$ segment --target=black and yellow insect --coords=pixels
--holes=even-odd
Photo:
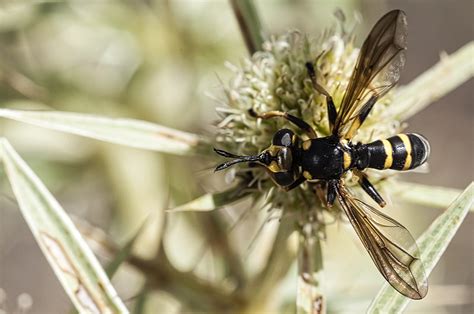
[[[303,140],[290,129],[282,129],[275,133],[270,147],[255,156],[241,156],[215,149],[219,155],[234,159],[216,167],[216,172],[239,162],[251,162],[263,167],[277,185],[288,191],[298,186],[306,181],[310,183],[322,183],[326,188],[326,203],[330,207],[337,199],[380,272],[391,285],[402,294],[413,299],[421,299],[427,294],[427,283],[415,241],[405,227],[367,204],[353,197],[344,185],[342,177],[346,172],[351,171],[359,178],[359,183],[365,192],[381,206],[385,206],[385,202],[363,171],[368,168],[398,170],[402,171],[416,168],[426,161],[430,152],[430,146],[425,138],[417,134],[401,134],[366,144],[352,142],[352,138],[363,123],[378,99],[384,95],[398,82],[401,70],[405,63],[407,28],[406,16],[403,11],[395,10],[383,16],[374,26],[363,45],[340,106],[337,110],[331,96],[317,81],[312,61],[306,64],[309,76],[316,91],[326,96],[329,123],[332,135],[319,138],[311,126],[304,121],[285,112],[274,111],[257,114],[251,110],[249,112],[257,118],[266,119],[281,117],[292,123],[308,136],[308,140]]]

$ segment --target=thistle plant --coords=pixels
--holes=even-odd
[[[302,117],[313,130],[318,130],[318,137],[325,138],[331,136],[330,125],[330,106],[326,107],[328,94],[333,96],[331,102],[342,103],[352,80],[364,79],[352,76],[356,66],[355,60],[369,58],[367,55],[356,57],[359,53],[352,42],[353,36],[344,32],[347,27],[341,22],[340,27],[331,29],[315,42],[295,32],[263,43],[263,52],[256,52],[250,60],[245,60],[242,70],[236,69],[236,77],[225,91],[227,107],[217,108],[222,113],[222,120],[218,125],[216,141],[221,145],[227,145],[233,151],[238,150],[237,154],[216,150],[217,154],[227,157],[238,158],[218,166],[215,170],[222,170],[236,163],[258,161],[264,148],[269,145],[259,142],[263,138],[268,144],[286,122],[262,121],[261,116],[267,112],[284,112],[296,117]],[[280,185],[269,173],[274,170],[263,172],[258,166],[254,172],[245,165],[237,175],[240,184],[257,190],[265,195],[266,202],[270,209],[279,209],[286,215],[293,213],[296,218],[300,236],[299,257],[299,283],[297,305],[298,312],[326,312],[325,298],[318,289],[322,279],[318,273],[322,271],[322,253],[318,237],[324,237],[325,222],[323,217],[326,197],[317,186],[308,184],[301,185],[287,193],[272,193],[275,187]],[[388,112],[391,101],[390,97],[383,97],[380,102],[382,110],[372,114],[367,122],[372,131],[363,126],[359,138],[367,143],[376,139],[383,139],[399,132],[401,123],[394,117],[380,117],[381,113]],[[382,262],[368,243],[371,239],[364,239],[364,230],[357,230],[362,240],[377,265]],[[391,81],[381,73],[382,78],[385,82],[372,81],[369,85],[374,89]],[[345,209],[354,227],[363,229],[350,214],[350,210]],[[358,73],[365,72],[364,61],[358,61]],[[338,220],[341,212],[331,208],[329,212]],[[365,42],[362,51],[370,51]],[[382,232],[378,241],[386,241]],[[305,169],[305,165],[294,162],[299,167]],[[335,111],[340,112],[344,109],[336,106]],[[318,194],[319,202],[314,200],[314,194]],[[383,36],[371,33],[369,37]],[[384,224],[367,227],[368,230]],[[385,273],[387,280],[393,275]],[[351,176],[343,175],[349,181]],[[341,206],[345,203],[339,197]],[[328,186],[328,205],[330,195]],[[395,82],[400,74],[396,73]],[[406,61],[402,55],[402,64]],[[391,68],[390,72],[399,72]],[[308,61],[313,67],[308,68]],[[284,170],[291,170],[288,166]],[[345,183],[350,186],[352,182]]]
[[[217,123],[215,145],[240,155],[253,155],[267,147],[276,131],[289,125],[282,119],[263,120],[255,118],[255,114],[276,110],[286,112],[301,118],[312,126],[321,137],[330,136],[325,96],[314,90],[305,65],[309,61],[316,63],[317,80],[331,94],[336,104],[340,104],[357,59],[358,51],[354,46],[352,33],[342,33],[346,25],[334,27],[324,32],[320,38],[312,39],[296,31],[272,38],[263,44],[263,51],[256,52],[252,57],[244,60],[241,67],[231,67],[235,76],[224,88],[225,98],[217,109],[221,119]],[[375,139],[386,138],[402,130],[402,124],[398,117],[387,115],[393,94],[389,94],[381,100],[362,128],[359,130],[357,140],[368,142]],[[315,191],[305,190],[303,196],[299,193],[272,193],[269,200],[275,208],[281,207],[288,211],[299,207],[302,202],[301,197],[311,199],[311,203],[321,209],[321,204],[313,201]],[[253,179],[262,194],[268,194],[274,185],[266,174],[259,169],[255,169]],[[249,171],[248,167],[242,167],[238,172]],[[377,172],[371,173],[377,177]],[[351,180],[350,175],[347,180]]]
[[[262,169],[243,164],[227,170],[225,185],[219,180],[219,189],[197,193],[196,181],[206,181],[189,169],[189,160],[198,156],[208,166],[215,166],[222,160],[211,151],[214,146],[240,155],[255,154],[268,146],[275,131],[288,125],[282,119],[261,120],[253,114],[274,110],[286,111],[306,121],[323,137],[329,134],[325,97],[314,90],[305,68],[305,61],[314,63],[318,82],[327,89],[339,106],[359,52],[353,32],[357,26],[339,20],[321,34],[305,34],[297,30],[267,37],[251,1],[230,1],[250,54],[237,65],[228,65],[231,73],[212,94],[217,101],[217,117],[212,135],[175,129],[186,128],[187,114],[180,114],[180,121],[163,119],[169,112],[145,107],[150,90],[166,63],[157,65],[156,60],[168,60],[184,51],[191,53],[218,50],[225,58],[230,49],[216,48],[216,39],[193,41],[195,28],[189,30],[172,18],[187,20],[188,16],[176,17],[170,5],[137,2],[99,5],[86,8],[62,3],[25,5],[12,11],[25,21],[21,25],[5,20],[8,36],[1,37],[0,86],[3,137],[0,141],[1,176],[8,179],[12,190],[2,185],[2,192],[15,200],[33,235],[75,309],[80,312],[115,313],[166,313],[175,311],[218,312],[287,312],[296,310],[301,313],[330,311],[345,301],[324,288],[324,240],[331,221],[345,226],[345,218],[339,208],[326,209],[309,185],[304,185],[287,193],[279,190]],[[406,119],[472,77],[472,67],[467,67],[474,53],[473,43],[448,56],[409,84],[396,89],[379,101],[354,140],[366,142],[396,134],[404,129]],[[379,188],[408,202],[433,207],[447,208],[419,238],[418,243],[427,273],[431,272],[472,206],[472,183],[465,191],[403,182],[392,173],[380,174],[374,171],[371,175]],[[64,196],[63,187],[73,187],[83,208],[83,200],[99,200],[114,219],[91,225],[96,209],[81,218],[71,214],[71,204],[56,199]],[[107,50],[89,49],[76,60],[74,54],[56,55],[58,45],[49,43],[51,28],[72,31],[88,49],[107,41]],[[386,284],[373,301],[368,312],[402,312],[409,301]],[[184,97],[186,86],[192,89],[200,84],[182,79],[179,94],[172,99],[191,103],[198,99],[194,92]],[[5,270],[0,268],[0,292],[11,296]],[[192,55],[221,74],[224,62],[213,65],[211,60]],[[250,232],[265,242],[248,253],[251,240]],[[16,237],[1,234],[0,259],[7,253],[4,239]],[[243,201],[243,219],[232,218],[239,209],[231,205]],[[356,180],[347,174],[345,182],[357,194]],[[159,42],[156,38],[169,38],[170,33],[186,41]],[[66,138],[53,138],[52,133],[42,133],[41,129],[60,131]],[[24,123],[40,127],[23,135]],[[213,181],[221,179],[209,169],[204,176]],[[0,297],[0,312],[12,308]],[[106,80],[91,84],[93,75],[83,77],[93,73]],[[25,288],[35,301],[28,310],[34,312],[38,299]],[[53,74],[64,68],[76,69],[58,76]],[[15,53],[30,45],[24,58]],[[57,178],[55,169],[60,167],[67,173]],[[298,267],[301,275],[297,279],[291,268]],[[202,13],[203,18],[213,9],[211,4]],[[32,55],[39,60],[37,66],[31,66]],[[81,142],[76,135],[94,140]],[[180,227],[177,217],[181,217],[186,227]],[[168,70],[167,74],[176,78],[176,72]],[[164,154],[145,154],[142,150]],[[187,251],[198,252],[191,258]],[[205,246],[204,252],[193,248]],[[205,90],[213,89],[208,81]],[[9,230],[6,223],[1,230]]]
[[[322,137],[331,136],[325,96],[315,90],[309,77],[305,63],[310,62],[315,65],[316,81],[329,92],[336,104],[341,103],[355,64],[359,51],[354,45],[353,32],[343,32],[348,27],[340,20],[340,25],[336,25],[326,31],[318,38],[313,39],[296,31],[290,32],[281,36],[271,38],[262,45],[263,49],[242,62],[242,67],[232,67],[234,77],[227,86],[223,86],[225,93],[225,100],[221,101],[224,105],[217,108],[221,119],[217,124],[215,144],[239,155],[255,155],[267,147],[277,131],[287,126],[288,122],[282,119],[263,120],[255,117],[260,114],[271,111],[282,111],[303,119]],[[306,312],[325,312],[325,300],[318,288],[321,280],[319,273],[322,269],[322,254],[319,238],[324,238],[325,212],[333,216],[332,220],[341,218],[341,211],[337,206],[326,212],[326,205],[321,203],[324,196],[316,197],[316,190],[306,185],[286,193],[281,193],[268,174],[257,167],[250,168],[245,165],[232,172],[242,189],[253,188],[253,198],[265,198],[265,205],[272,211],[277,211],[286,219],[295,218],[295,227],[300,232],[299,263],[300,283],[297,307]],[[390,108],[392,93],[379,102],[377,108],[359,131],[358,140],[367,143],[372,140],[386,138],[401,131],[401,123],[396,117],[382,116]],[[355,185],[350,172],[344,177],[348,186]],[[379,177],[379,182],[381,174],[372,171],[371,176]]]

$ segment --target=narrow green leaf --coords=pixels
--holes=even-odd
[[[135,303],[134,309],[133,310],[133,314],[141,314],[145,313],[146,307],[146,303],[149,293],[149,289],[145,286],[140,292],[137,297]]]
[[[236,18],[239,25],[240,29],[248,50],[251,55],[258,51],[262,49],[263,39],[263,32],[261,22],[254,4],[254,1],[248,0],[230,0],[234,14]]]
[[[217,193],[209,193],[199,197],[189,202],[169,210],[170,212],[189,211],[211,211],[219,208],[225,205],[232,203],[241,199],[249,195],[251,191],[245,190],[244,186],[238,185],[225,191]]]
[[[127,242],[117,253],[113,260],[108,264],[105,270],[109,278],[113,278],[114,275],[119,268],[122,263],[130,256],[133,247],[136,241],[142,233],[146,226],[149,219],[146,219],[131,238]]]
[[[440,215],[420,237],[417,242],[421,253],[421,258],[425,268],[426,274],[429,275],[439,260],[457,231],[467,214],[473,203],[473,197],[474,185],[472,182],[464,191],[451,205],[444,213]],[[373,301],[368,310],[368,313],[401,313],[409,303],[411,299],[405,297],[397,292],[386,282]]]
[[[212,149],[205,144],[205,140],[197,135],[169,128],[149,122],[131,119],[111,118],[87,114],[54,111],[30,110],[0,109],[0,117],[7,118],[26,123],[50,129],[82,136],[108,142],[142,149],[151,150],[173,154],[182,155],[188,155]]]
[[[0,152],[6,172],[21,211],[29,227],[57,277],[79,313],[128,313],[128,311],[116,293],[100,264],[64,210],[40,180],[16,152],[6,139],[0,139]]]
[[[442,56],[439,62],[407,85],[397,89],[393,102],[386,116],[396,117],[401,120],[405,120],[423,109],[438,99],[445,95],[473,77],[474,73],[474,64],[472,61],[474,57],[474,42],[470,42],[450,55]]]
[[[392,187],[393,191],[393,195],[399,197],[405,201],[412,203],[429,207],[438,207],[445,208],[449,206],[462,191],[457,189],[444,187],[426,185],[422,184],[403,182],[398,182]],[[469,209],[473,212],[473,206]]]

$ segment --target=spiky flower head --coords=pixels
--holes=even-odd
[[[269,146],[275,132],[284,127],[291,127],[285,119],[273,119],[265,120],[253,118],[251,112],[262,113],[273,110],[284,111],[301,118],[312,126],[321,137],[330,135],[325,96],[314,90],[305,65],[308,61],[314,64],[317,81],[332,95],[337,109],[342,100],[359,53],[359,49],[354,47],[354,35],[343,31],[345,27],[334,27],[324,32],[319,38],[312,38],[297,31],[292,31],[280,36],[271,38],[263,44],[263,49],[249,58],[243,60],[240,66],[229,66],[236,76],[224,87],[225,95],[224,105],[217,108],[221,120],[217,123],[216,146],[240,155],[255,155]],[[255,191],[265,194],[272,207],[291,210],[301,208],[303,203],[310,207],[321,205],[314,195],[314,191],[304,184],[299,188],[287,193],[274,193],[275,185],[261,168],[250,168],[245,164],[240,164],[230,169],[231,177],[247,178],[247,184],[256,187]],[[379,101],[357,134],[355,141],[367,142],[393,135],[400,131],[401,125],[399,121],[382,116],[390,104],[392,96],[390,92]],[[354,184],[349,172],[344,179],[349,186]]]

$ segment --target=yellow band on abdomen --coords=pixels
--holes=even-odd
[[[386,156],[384,164],[384,169],[387,169],[391,167],[393,163],[393,151],[391,143],[388,140],[384,139],[386,140],[382,140],[383,145]]]
[[[409,170],[412,164],[412,157],[411,152],[412,154],[412,148],[411,143],[407,135],[405,134],[398,134],[397,136],[401,139],[405,147],[407,155],[405,161],[404,165],[403,170]]]

